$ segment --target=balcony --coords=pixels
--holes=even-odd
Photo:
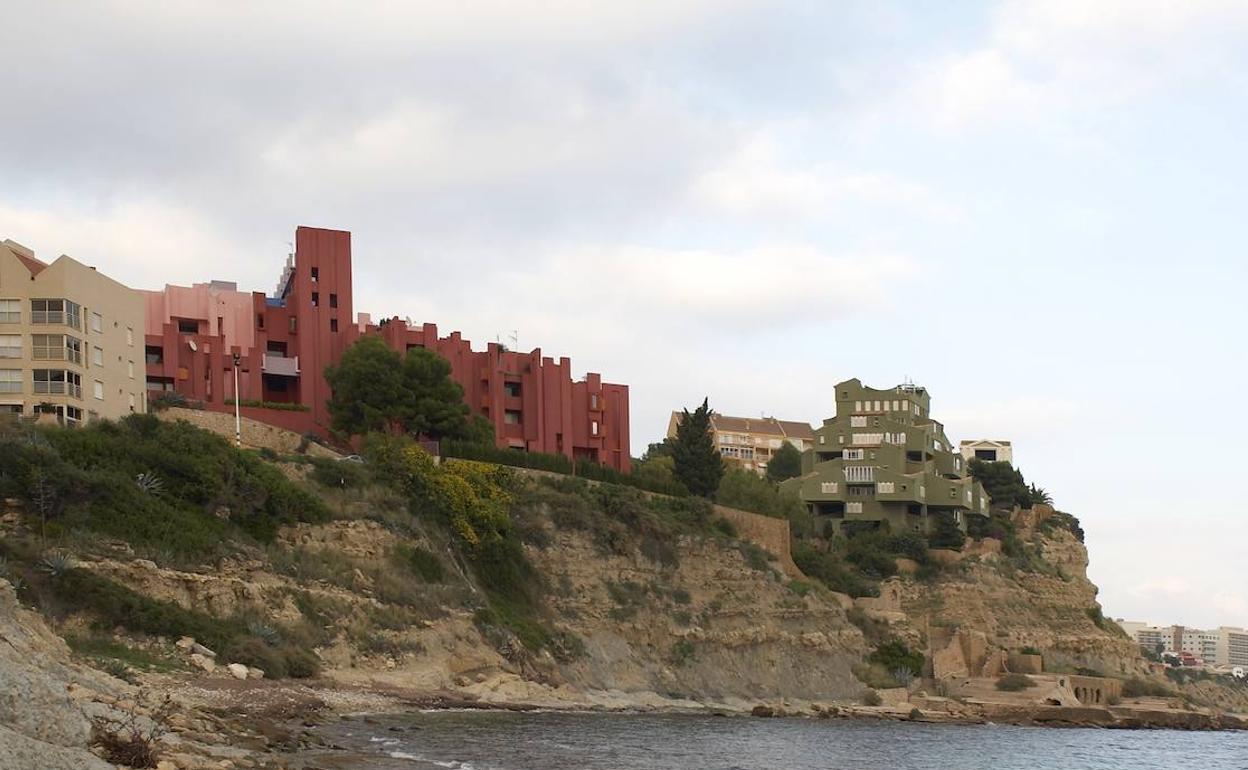
[[[298,356],[290,357],[272,353],[264,353],[262,361],[262,371],[266,374],[295,377],[300,375]]]
[[[847,483],[874,483],[874,466],[846,466],[844,470]]]

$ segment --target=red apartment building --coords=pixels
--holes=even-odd
[[[329,389],[322,373],[362,334],[378,334],[396,351],[426,346],[446,358],[472,412],[492,421],[499,446],[551,453],[602,463],[622,471],[630,469],[628,386],[606,383],[594,372],[574,383],[569,359],[543,357],[539,348],[527,354],[509,351],[494,342],[478,352],[456,332],[439,339],[436,325],[411,326],[396,318],[373,325],[353,317],[350,232],[301,227],[296,230],[295,253],[289,257],[274,296],[238,291],[235,284],[219,281],[147,292],[146,352],[148,389],[152,392],[175,391],[216,411],[232,411],[234,355],[239,356],[239,393],[242,400],[306,406],[302,411],[252,406],[241,409],[246,416],[296,431],[327,435]]]

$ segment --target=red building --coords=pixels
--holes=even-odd
[[[397,318],[375,325],[353,320],[350,232],[298,227],[294,254],[288,259],[274,296],[239,291],[233,283],[217,282],[147,292],[146,358],[148,391],[172,390],[219,412],[233,409],[233,356],[239,356],[239,394],[244,403],[290,404],[292,408],[244,406],[246,416],[302,432],[329,433],[328,386],[322,374],[360,334],[378,333],[397,352],[424,346],[446,357],[472,411],[492,421],[499,446],[587,459],[625,471],[629,468],[628,387],[603,382],[597,373],[574,383],[569,359],[542,357],[540,348],[526,354],[508,351],[491,342],[485,351],[474,351],[458,332],[439,339],[436,325],[410,326]]]

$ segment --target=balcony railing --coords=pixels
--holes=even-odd
[[[264,353],[262,360],[262,369],[264,373],[282,376],[299,376],[300,372],[298,356],[290,357],[272,353]]]
[[[845,476],[848,483],[874,483],[874,466],[845,466]]]
[[[68,395],[78,398],[82,397],[81,385],[67,382],[55,381],[35,381],[33,392],[37,394],[62,395]]]

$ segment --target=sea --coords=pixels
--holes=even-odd
[[[320,728],[324,738],[342,748],[325,766],[363,770],[419,770],[437,768],[453,770],[1137,770],[1248,770],[1248,732],[1194,732],[1021,727],[1000,725],[942,725],[905,722],[631,714],[479,711],[437,711],[345,721]]]

